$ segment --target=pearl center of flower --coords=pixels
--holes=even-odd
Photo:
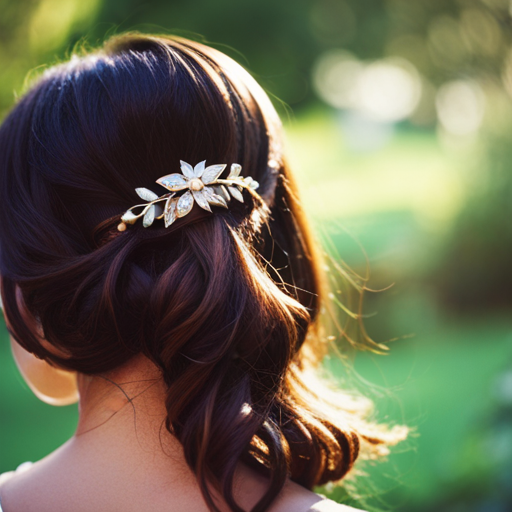
[[[197,191],[201,190],[204,186],[203,182],[198,178],[194,178],[189,181],[189,188],[192,190]]]

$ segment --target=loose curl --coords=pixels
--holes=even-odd
[[[25,349],[56,366],[90,375],[107,373],[141,352],[159,367],[166,386],[167,429],[182,443],[187,462],[196,475],[209,509],[217,511],[208,483],[218,489],[233,511],[243,511],[233,498],[233,476],[238,461],[243,461],[270,478],[271,485],[251,512],[265,512],[284,486],[287,477],[309,489],[345,477],[363,448],[377,454],[404,435],[367,422],[363,412],[341,394],[331,402],[311,389],[306,375],[325,355],[325,340],[320,334],[319,315],[326,289],[320,256],[299,203],[293,178],[282,154],[280,121],[267,96],[246,71],[224,54],[202,44],[177,37],[127,34],[109,39],[100,50],[72,58],[45,71],[18,102],[0,129],[0,265],[3,301],[12,335]],[[253,197],[212,214],[196,210],[170,227],[134,225],[122,234],[115,229],[121,214],[136,201],[135,187],[154,188],[157,177],[178,171],[179,158],[194,163],[206,158],[208,163],[236,162],[260,184],[261,204]],[[19,289],[24,307],[40,323],[46,341],[66,356],[43,345],[25,321],[15,292]]]

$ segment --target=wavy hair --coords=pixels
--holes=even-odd
[[[361,449],[379,455],[404,434],[369,422],[358,404],[341,391],[331,400],[311,387],[308,375],[327,351],[319,319],[327,292],[322,259],[300,205],[294,180],[283,154],[281,123],[267,95],[246,71],[226,55],[205,45],[178,37],[130,33],[111,38],[98,50],[71,58],[46,70],[20,99],[0,128],[0,266],[3,301],[12,336],[28,351],[56,366],[90,375],[106,373],[142,353],[158,366],[166,385],[167,428],[180,442],[210,510],[217,511],[208,483],[218,489],[233,511],[242,511],[232,494],[235,465],[241,460],[270,478],[271,485],[251,512],[265,512],[282,489],[287,477],[307,488],[338,481],[350,471]],[[207,164],[238,162],[244,174],[257,179],[262,202],[252,197],[211,214],[198,209],[169,227],[135,225],[123,233],[116,230],[120,215],[136,202],[135,187],[154,189],[157,177],[179,170],[179,159],[194,163],[207,158]],[[24,307],[41,326],[45,340],[66,356],[47,349],[25,322],[15,290],[20,289]]]

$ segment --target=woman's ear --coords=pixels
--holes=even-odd
[[[20,372],[27,384],[37,397],[44,402],[55,406],[68,405],[77,402],[79,398],[76,373],[54,367],[47,362],[38,358],[26,350],[17,343],[11,335],[10,338],[12,351],[15,361]],[[4,311],[4,316],[7,326],[9,326],[9,321]],[[41,343],[48,345],[47,341],[41,338]],[[50,350],[58,351],[53,347],[46,347]],[[37,329],[39,337],[41,334],[41,329]],[[17,299],[19,299],[17,290]]]
[[[12,352],[16,363],[19,370],[27,384],[36,396],[42,401],[51,405],[61,406],[75,403],[79,400],[76,373],[59,369],[51,365],[47,362],[38,358],[23,348],[10,336]]]

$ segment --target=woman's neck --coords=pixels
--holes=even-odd
[[[166,412],[165,405],[165,397],[166,391],[160,371],[150,360],[139,354],[123,366],[105,375],[89,376],[80,374],[77,379],[79,392],[79,420],[75,436],[78,438],[96,430],[99,435],[107,435],[112,428],[116,431],[128,429],[129,431],[142,429],[147,434],[165,425]]]
[[[172,487],[198,503],[191,510],[202,510],[204,506],[195,476],[186,463],[182,445],[165,427],[167,412],[165,406],[166,389],[159,369],[149,360],[143,356],[137,356],[124,366],[105,376],[79,376],[78,380],[80,400],[79,405],[79,421],[75,434],[68,444],[68,453],[87,468],[99,464],[109,477],[141,486],[140,492],[147,491],[147,482],[151,480],[153,489],[166,489],[172,482]],[[235,499],[252,507],[264,493],[268,482],[240,463],[235,474]],[[243,484],[250,481],[250,485]]]
[[[69,449],[78,460],[110,467],[119,477],[126,471],[125,478],[130,479],[129,475],[137,472],[153,478],[162,478],[162,482],[170,480],[176,482],[178,478],[184,478],[183,485],[194,485],[195,477],[186,464],[182,446],[178,440],[167,431],[165,424],[166,417],[165,400],[166,390],[159,369],[148,359],[143,356],[136,356],[124,366],[104,376],[91,376],[79,375],[78,380],[79,395],[79,420],[75,434],[69,443]]]

